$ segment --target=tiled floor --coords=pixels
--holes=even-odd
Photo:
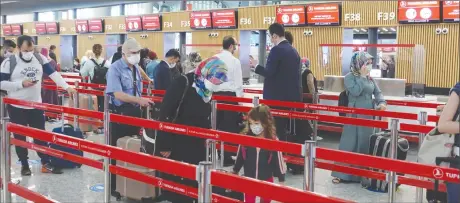
[[[79,169],[65,170],[63,175],[58,175],[44,174],[40,173],[40,167],[38,157],[35,152],[30,151],[29,154],[33,175],[29,177],[20,177],[20,166],[17,162],[16,154],[13,148],[12,155],[12,175],[13,179],[20,180],[20,185],[29,189],[47,196],[50,198],[60,202],[86,202],[90,203],[103,201],[103,172],[86,166]],[[332,184],[331,172],[317,168],[316,173],[315,191],[321,194],[337,197],[358,202],[388,202],[388,194],[382,193],[371,192],[361,188],[360,184],[342,184],[336,185]],[[408,186],[401,186],[397,194],[397,202],[415,202],[415,188]],[[324,139],[319,143],[321,147],[337,148],[339,139],[337,135],[323,134]],[[302,188],[302,175],[295,176],[288,174],[286,185],[297,188]],[[91,135],[87,139],[101,143],[103,138],[102,135]],[[20,197],[13,195],[13,202],[26,202]],[[412,150],[409,153],[409,160],[414,160],[416,152]],[[47,129],[51,129],[53,126],[57,126],[60,124],[47,124]],[[99,159],[99,157],[85,153],[85,155],[95,159]],[[131,202],[133,201],[123,200],[125,202]]]

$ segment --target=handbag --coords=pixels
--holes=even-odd
[[[420,148],[418,154],[418,162],[425,164],[435,165],[436,157],[452,157],[452,151],[455,139],[455,134],[439,133],[436,128],[426,135]],[[443,162],[440,166],[449,167],[448,163]]]

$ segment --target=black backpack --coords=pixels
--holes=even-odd
[[[106,77],[107,71],[108,73],[108,68],[105,67],[106,60],[103,61],[100,65],[93,59],[90,60],[95,64],[93,77],[91,81],[92,83],[99,84],[106,84],[107,82]]]
[[[346,90],[345,90],[340,93],[338,102],[338,106],[347,107],[348,107],[349,102],[348,99],[348,94]],[[346,113],[339,113],[340,116],[346,116]]]

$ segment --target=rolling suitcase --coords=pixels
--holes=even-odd
[[[386,132],[381,132],[371,135],[370,139],[370,143],[369,150],[370,155],[384,157],[389,157],[390,145],[391,137],[390,133]],[[362,178],[362,186],[372,191],[379,192],[384,192],[384,193],[388,192],[388,182],[374,179]],[[407,139],[403,138],[398,138],[397,160],[406,160],[408,149],[409,151],[409,143]],[[386,171],[380,170],[376,170],[380,172],[384,172]],[[397,175],[403,175],[402,173]]]
[[[77,108],[95,111],[97,111],[97,97],[92,95],[80,94],[79,97],[79,107]],[[90,132],[97,128],[96,126],[92,126],[91,124],[82,123],[80,122],[78,128],[83,132]],[[74,103],[72,99],[71,101],[70,99],[69,104],[72,107],[74,107]],[[92,120],[91,118],[87,118],[88,120]]]
[[[121,176],[117,176],[116,181],[116,187],[121,196],[136,200],[140,200],[145,201],[152,200],[156,197],[155,188],[153,185],[147,184]],[[125,136],[117,140],[117,146],[130,151],[136,152],[140,152],[141,148],[141,140],[136,137]],[[143,167],[125,162],[121,161],[117,161],[117,165],[128,169],[150,175],[155,175],[155,170]]]
[[[62,134],[72,137],[77,138],[84,139],[83,134],[79,129],[69,124],[64,124],[62,127],[54,128],[52,132]],[[53,166],[60,168],[80,168],[82,164],[77,163],[63,159],[52,156],[50,156],[50,161]],[[80,156],[83,156],[83,151],[78,150],[70,148],[55,144],[50,144],[50,148],[61,151],[69,153]]]

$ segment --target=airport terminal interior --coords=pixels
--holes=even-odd
[[[460,142],[460,132],[440,132],[439,119],[458,124],[459,118],[444,119],[446,107],[454,100],[451,95],[460,90],[460,1],[219,1],[203,1],[33,0],[2,1],[0,5],[1,84],[1,140],[0,151],[2,188],[0,202],[262,202],[375,202],[460,202]],[[148,148],[165,149],[156,138],[167,136],[176,148],[195,154],[206,151],[199,165],[169,157]],[[128,90],[152,103],[132,105],[139,116],[119,112],[116,102],[122,101],[111,87],[114,81],[121,91]],[[33,72],[44,77],[20,83],[20,77],[32,77],[26,68],[18,75],[13,71],[39,55],[44,55],[37,60],[43,70]],[[181,108],[192,103],[187,97],[199,98],[200,104],[192,105],[198,109],[205,105],[210,116],[200,121],[199,116],[180,119],[189,110]],[[162,103],[163,98],[173,97],[174,86],[187,84],[179,102],[174,101],[174,120],[164,115],[168,104]],[[151,62],[158,72],[164,63],[171,88],[156,88],[159,72],[151,74],[149,67]],[[251,110],[256,110],[259,117],[263,112],[261,105],[271,107],[267,125],[262,118],[258,121],[262,130],[257,134]],[[124,125],[135,125],[138,135],[128,134],[113,143],[114,133]],[[222,79],[212,75],[220,66],[206,63],[214,59],[224,63],[225,71],[235,74]],[[37,151],[60,160],[71,160],[67,167],[46,163],[37,155]],[[45,113],[45,129],[37,129],[32,126],[39,120],[32,119],[32,110]],[[26,62],[24,55],[24,40],[30,39],[36,53]],[[452,162],[449,166],[435,161],[442,150]],[[96,71],[108,67],[103,83],[95,82]],[[123,65],[141,81],[133,80],[133,74],[111,79],[122,72]],[[228,82],[235,91],[210,91]],[[296,91],[291,84],[300,88],[299,100],[288,99],[289,94]],[[85,63],[94,63],[94,73],[82,73]],[[16,97],[35,85],[41,85],[31,95]],[[249,161],[254,161],[255,179],[249,175]],[[275,28],[282,28],[282,33],[293,38],[288,44]],[[108,186],[114,182],[110,172],[117,173],[116,190]],[[267,141],[268,129],[279,137]],[[18,133],[27,137],[24,143],[12,135]],[[132,65],[141,69],[138,76],[129,69]],[[195,142],[203,142],[203,150],[193,148]],[[285,176],[285,182],[276,177],[279,169]],[[17,158],[28,149],[28,160]],[[243,164],[245,168],[235,173],[234,166]],[[298,54],[290,62],[286,53]],[[222,127],[236,122],[236,126],[226,130]],[[268,169],[270,179],[260,179]],[[61,75],[67,86],[55,79]],[[362,100],[370,100],[370,107],[362,104]],[[109,164],[111,159],[118,159],[116,166]],[[135,64],[131,62],[136,53],[139,58]],[[299,72],[287,75],[293,68]],[[435,143],[444,149],[434,149]],[[196,181],[184,181],[196,176]],[[172,76],[176,69],[180,76]],[[31,169],[24,172],[25,164]],[[164,176],[169,172],[174,176]]]

